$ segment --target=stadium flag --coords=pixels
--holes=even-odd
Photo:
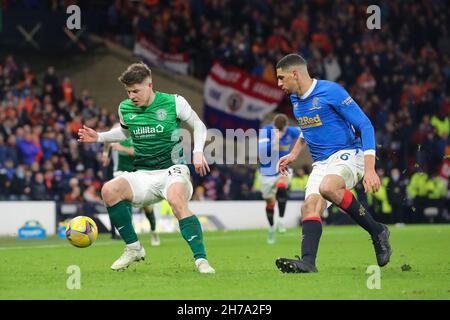
[[[204,118],[208,127],[217,128],[223,131],[226,129],[235,129],[239,128],[246,130],[251,128],[258,129],[261,121],[267,113],[274,111],[282,100],[285,93],[273,84],[262,79],[252,76],[240,68],[224,66],[216,61],[212,67],[206,79],[204,89]]]
[[[143,35],[138,35],[135,43],[134,50],[134,54],[142,58],[149,64],[153,66],[160,67],[177,73],[186,75],[188,72],[188,53],[180,53],[176,54],[166,53],[157,48],[156,46]]]

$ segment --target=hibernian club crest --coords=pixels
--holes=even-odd
[[[164,109],[159,109],[159,111],[158,109],[156,113],[157,115],[157,119],[161,121],[165,120],[167,116],[167,111]]]

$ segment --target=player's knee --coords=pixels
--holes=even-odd
[[[181,214],[187,207],[187,202],[186,197],[182,194],[184,193],[184,189],[179,186],[172,186],[169,190],[167,196],[167,200],[169,203],[175,215]]]
[[[274,207],[276,203],[275,197],[270,198],[266,199],[266,207]]]
[[[326,199],[332,199],[334,194],[336,191],[336,187],[329,183],[321,183],[321,184],[319,188],[319,193]]]
[[[186,201],[182,197],[175,195],[171,196],[173,197],[168,197],[168,199],[167,199],[175,215],[178,216],[183,215],[183,213],[187,207],[187,205]]]
[[[105,201],[106,206],[111,206],[115,204],[120,201],[120,188],[113,182],[111,181],[107,183],[102,187],[101,193],[104,203]]]
[[[306,201],[302,206],[301,210],[301,214],[303,219],[307,217],[314,216],[315,214],[314,209],[315,211],[315,207],[316,207],[314,203],[310,201]]]

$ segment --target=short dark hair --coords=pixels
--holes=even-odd
[[[307,64],[306,60],[301,56],[297,54],[288,54],[278,61],[276,65],[276,69],[287,69],[294,66],[306,66]]]
[[[129,66],[122,74],[118,79],[120,82],[127,86],[135,84],[139,84],[142,83],[145,79],[150,78],[151,80],[151,71],[149,67],[144,63],[142,62],[138,62],[140,63],[134,63]]]
[[[276,129],[281,130],[283,130],[287,125],[288,121],[288,117],[284,114],[277,114],[274,118],[273,122]]]

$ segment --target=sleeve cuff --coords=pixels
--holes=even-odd
[[[364,155],[369,155],[376,156],[376,151],[372,149],[368,150],[366,150],[364,151]]]

